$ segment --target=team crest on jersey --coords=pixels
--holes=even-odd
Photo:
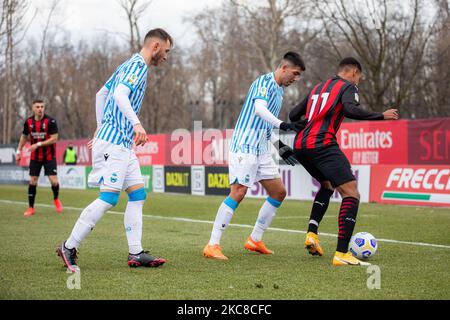
[[[128,81],[131,85],[135,84],[135,83],[137,79],[137,75],[135,74],[131,75],[128,79]]]
[[[260,96],[262,97],[266,97],[267,95],[267,88],[265,87],[261,87],[259,93]]]

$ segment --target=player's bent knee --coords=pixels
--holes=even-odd
[[[281,202],[286,198],[287,194],[286,189],[280,189],[280,190],[273,192],[269,193],[270,197],[276,200]]]
[[[355,182],[351,184],[351,187],[349,191],[349,196],[357,199],[360,199],[360,194],[357,188],[357,186],[356,182]]]
[[[327,181],[325,181],[321,183],[321,187],[324,189],[326,189],[334,191],[334,187],[333,189],[331,182]]]
[[[337,187],[337,189],[340,194],[342,198],[351,197],[358,199],[360,199],[360,195],[358,191],[356,181],[352,181]]]
[[[109,204],[114,207],[115,206],[116,206],[119,200],[120,194],[119,192],[100,192],[100,196],[99,199]]]
[[[280,201],[282,201],[286,198],[287,194],[287,192],[285,188],[284,188],[280,190],[277,195],[277,199]]]
[[[245,198],[247,191],[247,187],[243,186],[239,186],[241,187],[232,188],[231,192],[230,193],[230,197],[231,197],[236,201],[239,203],[240,202]]]
[[[131,202],[141,201],[145,201],[147,197],[147,194],[144,188],[140,188],[131,192],[128,195],[130,203]]]

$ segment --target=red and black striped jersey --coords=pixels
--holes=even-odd
[[[44,141],[49,139],[51,135],[58,133],[58,129],[57,125],[56,120],[44,114],[43,118],[41,120],[37,121],[34,116],[30,117],[25,121],[23,130],[22,134],[26,136],[30,135],[30,143],[33,144]],[[52,145],[38,148],[31,153],[30,159],[38,161],[48,161],[56,159],[56,144]]]
[[[290,112],[289,117],[292,122],[298,122],[303,115],[307,121],[307,125],[302,131],[297,134],[294,144],[294,149],[301,149],[305,148],[312,149],[337,144],[336,136],[341,124],[345,117],[353,119],[364,120],[381,120],[384,118],[383,114],[366,111],[360,108],[358,89],[355,85],[337,76],[336,76],[316,85],[306,98]]]

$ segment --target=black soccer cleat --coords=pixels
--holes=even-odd
[[[149,251],[142,251],[141,253],[137,254],[129,254],[128,257],[128,266],[136,268],[137,267],[158,267],[162,265],[166,262],[166,260],[162,258],[157,258],[152,256]]]
[[[60,258],[61,257],[63,261],[65,266],[73,273],[74,273],[80,270],[79,269],[76,263],[77,257],[77,252],[76,248],[71,249],[67,249],[65,246],[65,242],[62,244],[57,246],[56,251],[56,252]]]

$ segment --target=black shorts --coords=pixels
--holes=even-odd
[[[29,171],[29,175],[32,176],[39,176],[41,171],[42,166],[44,166],[44,172],[46,176],[58,175],[57,174],[57,166],[56,159],[51,160],[39,161],[34,160],[30,160]]]
[[[337,145],[328,146],[312,149],[304,149],[294,150],[295,155],[298,160],[308,172],[312,176],[319,182],[330,181],[333,188],[335,188],[348,182],[356,180],[351,169],[351,166],[347,158]]]

